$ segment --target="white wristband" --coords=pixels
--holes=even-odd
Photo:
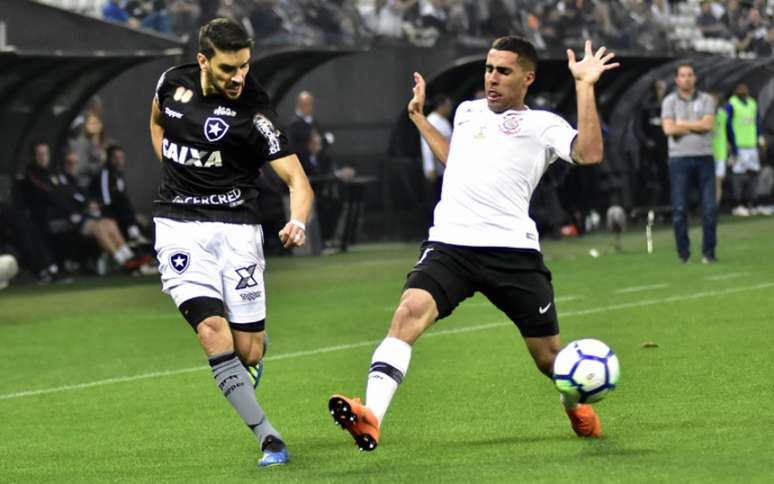
[[[292,219],[288,222],[296,226],[302,230],[305,231],[306,229],[306,227],[304,223],[296,219]]]

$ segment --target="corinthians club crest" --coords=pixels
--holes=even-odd
[[[512,112],[510,112],[504,115],[500,123],[499,127],[502,132],[507,135],[512,135],[516,134],[519,130],[519,114]]]

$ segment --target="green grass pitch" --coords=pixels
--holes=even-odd
[[[655,232],[655,254],[645,254],[642,230],[627,233],[623,253],[615,253],[607,233],[543,244],[547,262],[553,273],[563,341],[592,336],[611,344],[621,360],[621,387],[597,405],[606,437],[595,441],[580,440],[573,435],[552,384],[535,370],[516,329],[480,295],[466,302],[452,316],[436,325],[416,345],[410,369],[385,420],[380,448],[371,454],[358,453],[347,433],[335,426],[327,413],[327,397],[334,392],[362,395],[371,353],[386,331],[406,273],[418,254],[418,244],[360,247],[351,253],[317,258],[270,259],[267,280],[271,348],[258,398],[289,444],[292,462],[286,467],[257,469],[258,445],[217,390],[194,335],[159,288],[157,277],[85,279],[68,286],[13,286],[0,294],[0,483],[172,482],[259,482],[548,482],[772,482],[774,471],[774,219],[721,220],[717,265],[678,264],[669,228]],[[691,231],[695,255],[699,253],[700,230]],[[644,341],[654,341],[658,348],[642,348]],[[589,249],[596,248],[602,256],[591,258]]]

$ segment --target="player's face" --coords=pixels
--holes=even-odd
[[[696,79],[694,73],[693,68],[689,66],[681,66],[678,70],[676,75],[675,82],[678,87],[681,91],[690,92],[694,90]]]
[[[535,75],[534,71],[524,69],[518,62],[518,54],[508,51],[491,49],[487,56],[485,74],[485,91],[488,107],[493,111],[499,113],[511,109],[521,109],[528,87],[534,81]]]
[[[249,69],[250,49],[245,48],[237,51],[220,51],[216,49],[214,54],[209,60],[203,54],[199,53],[197,57],[201,70],[205,73],[207,86],[205,88],[213,90],[232,100],[238,99],[244,88],[246,79]]]

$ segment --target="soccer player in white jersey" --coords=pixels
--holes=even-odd
[[[618,66],[604,47],[593,53],[590,40],[586,42],[584,59],[577,61],[572,50],[567,51],[569,69],[575,81],[578,119],[577,131],[560,117],[547,111],[531,110],[523,103],[528,87],[534,82],[538,56],[533,46],[522,38],[510,36],[496,39],[488,52],[484,79],[486,99],[463,102],[456,111],[452,138],[448,142],[427,120],[422,111],[425,98],[425,81],[417,72],[412,97],[407,109],[410,117],[439,160],[447,163],[441,198],[435,210],[434,223],[421,250],[419,260],[409,274],[387,335],[372,355],[364,406],[359,399],[334,394],[329,400],[329,409],[335,421],[348,430],[361,450],[373,451],[379,443],[381,424],[397,388],[406,375],[414,342],[437,320],[448,316],[460,302],[480,291],[516,324],[539,371],[551,378],[553,362],[561,347],[550,271],[544,266],[535,223],[528,217],[529,200],[543,173],[558,158],[581,165],[600,163],[603,158],[603,142],[593,86],[604,72]],[[562,395],[562,403],[577,436],[600,437],[601,423],[593,408]]]

